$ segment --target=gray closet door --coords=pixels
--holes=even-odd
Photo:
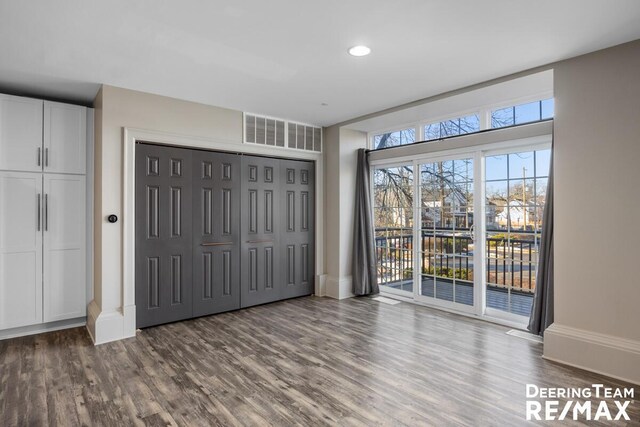
[[[280,276],[279,250],[280,226],[280,160],[248,156],[242,156],[242,178],[241,225],[242,240],[241,253],[241,306],[245,307],[275,301],[281,298],[282,286]]]
[[[314,242],[314,229],[315,211],[314,196],[315,182],[314,163],[302,161],[282,160],[280,164],[281,180],[281,186],[280,204],[283,210],[281,216],[281,257],[283,268],[282,274],[283,280],[282,299],[309,295],[314,292],[315,263]]]
[[[192,216],[192,192],[191,151],[186,149],[138,144],[136,150],[136,327],[145,327],[192,317],[192,228],[190,223]]]
[[[193,316],[202,316],[240,308],[240,194],[241,158],[237,155],[200,151],[193,151]]]

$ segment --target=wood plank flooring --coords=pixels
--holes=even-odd
[[[630,386],[608,378],[541,360],[542,345],[505,334],[507,328],[410,304],[387,305],[367,298],[341,300],[307,297],[146,329],[134,338],[93,347],[85,330],[80,328],[0,341],[0,426],[81,425],[227,425],[234,426],[345,425],[508,426],[525,425],[525,385],[585,387],[597,382],[612,386]],[[612,425],[637,425],[640,414],[636,401],[628,410],[633,422],[617,422]],[[574,421],[560,425],[578,425]]]

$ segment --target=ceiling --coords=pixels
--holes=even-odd
[[[327,0],[312,2],[289,0],[238,0],[225,2],[210,0],[109,0],[22,1],[0,0],[0,90],[91,103],[101,83],[320,125],[328,125],[443,92],[640,38],[640,0],[540,0],[536,1],[488,0],[435,1],[431,0]],[[373,49],[370,56],[358,58],[347,55],[347,47],[364,43]]]

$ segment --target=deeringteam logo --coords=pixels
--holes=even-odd
[[[634,388],[617,388],[607,387],[602,384],[592,384],[591,387],[579,388],[539,387],[533,384],[526,384],[526,420],[542,420],[549,421],[553,420],[612,421],[631,421],[627,411],[634,398]]]

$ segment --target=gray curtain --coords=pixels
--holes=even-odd
[[[354,294],[360,296],[380,293],[377,281],[377,274],[375,254],[375,246],[373,222],[371,207],[370,179],[368,155],[365,149],[359,149],[357,155],[357,168],[355,202],[355,212],[353,242],[352,273],[352,290]]]
[[[532,308],[528,328],[531,333],[542,336],[546,328],[552,324],[554,320],[554,259],[553,228],[553,152],[551,158],[548,183],[546,193],[546,202],[543,214],[543,225],[540,246],[538,269],[536,276],[536,286]]]

